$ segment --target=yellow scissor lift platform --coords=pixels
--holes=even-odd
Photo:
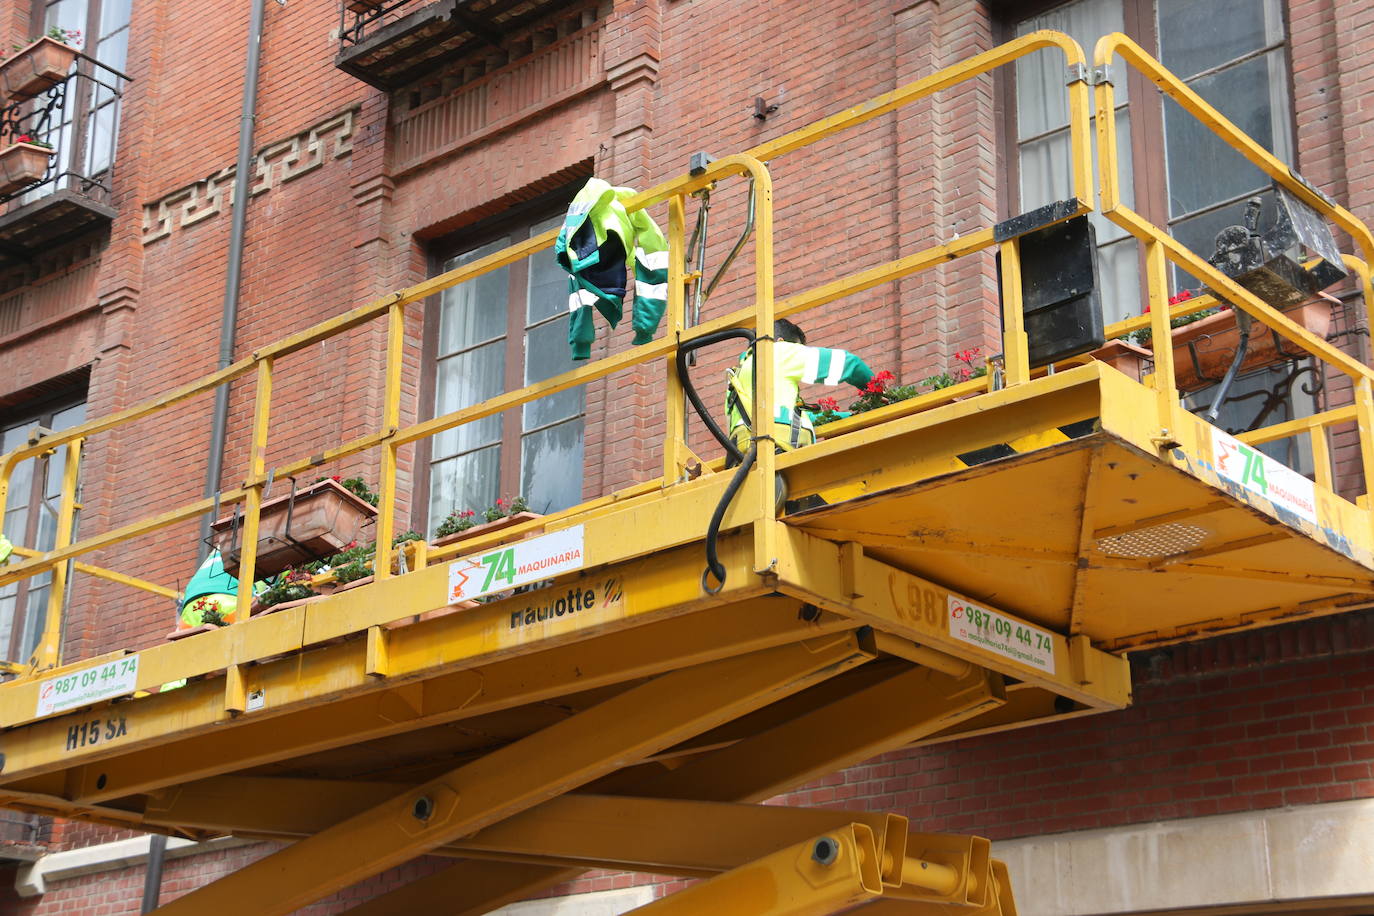
[[[867,913],[1015,913],[1008,877],[982,838],[915,833],[903,816],[759,806],[758,801],[893,748],[1124,707],[1131,699],[1125,651],[1370,604],[1374,589],[1371,513],[1333,493],[1326,428],[1354,421],[1369,481],[1374,474],[1373,372],[1292,323],[1118,203],[1111,84],[1088,85],[1083,51],[1067,36],[1041,31],[634,199],[631,208],[667,201],[670,250],[668,334],[659,340],[461,411],[403,428],[398,421],[405,308],[438,291],[548,247],[552,232],[311,328],[151,403],[40,440],[3,458],[0,486],[21,460],[64,446],[68,459],[56,546],[0,568],[0,584],[50,570],[55,580],[44,645],[0,690],[0,803],[13,808],[199,838],[225,834],[292,841],[270,856],[161,908],[168,913],[287,912],[424,853],[452,857],[453,865],[349,911],[479,913],[601,867],[707,879],[644,908],[649,912],[830,913],[863,902]],[[1107,329],[1168,331],[1166,262],[1175,262],[1289,340],[1353,378],[1353,405],[1232,438],[1181,408],[1167,348],[1144,384],[1095,361],[1036,376],[1029,367],[1018,281],[1018,242],[983,230],[775,302],[772,290],[772,187],[764,162],[1042,49],[1058,50],[1084,76],[1069,85],[1076,215],[1092,197],[1088,94],[1097,95],[1101,211],[1142,240],[1153,315]],[[220,499],[243,504],[244,544],[255,545],[263,493],[270,481],[373,449],[382,451],[376,582],[166,645],[91,659],[61,660],[61,604],[68,574],[94,575],[157,591],[158,586],[74,558],[219,508],[207,499],[73,543],[72,522],[81,444],[88,438],[249,374],[257,377],[252,454],[243,485]],[[683,441],[682,385],[672,360],[683,343],[728,328],[756,329],[761,415],[770,415],[772,321],[994,246],[1001,252],[1007,333],[1003,385],[983,378],[829,425],[821,443],[783,455],[762,447],[720,522],[721,589],[710,593],[701,578],[706,522],[736,476],[716,463],[702,469]],[[418,542],[392,549],[398,448],[542,396],[652,360],[668,364],[663,478],[445,549]],[[384,314],[388,320],[387,407],[382,430],[271,472],[264,465],[274,362]],[[748,176],[757,207],[754,306],[691,328],[684,327],[685,198],[733,175]],[[1319,197],[1121,35],[1100,42],[1096,62],[1134,65],[1241,152],[1374,253],[1374,238],[1349,214]],[[1310,482],[1252,448],[1293,434],[1310,437],[1318,470]],[[254,551],[244,551],[239,600],[247,607]],[[787,508],[774,507],[776,473],[788,482]],[[1370,294],[1364,260],[1344,259]],[[504,586],[537,579],[545,586],[512,595]]]

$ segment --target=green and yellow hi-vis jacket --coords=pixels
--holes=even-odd
[[[570,276],[569,310],[570,314],[569,342],[574,360],[588,360],[594,335],[593,309],[600,312],[614,329],[623,315],[623,301],[627,291],[627,274],[635,278],[632,323],[635,345],[650,342],[659,327],[666,305],[668,255],[666,240],[653,219],[643,210],[627,213],[623,202],[638,193],[631,188],[615,187],[594,177],[575,196],[554,247],[556,261]]]
[[[873,371],[860,357],[841,349],[813,347],[786,341],[776,341],[773,348],[775,356],[774,387],[775,422],[790,425],[797,417],[800,429],[815,432],[808,412],[798,409],[800,384],[852,385],[861,389],[873,379]],[[729,385],[751,420],[753,416],[752,396],[754,379],[753,350],[748,350],[741,358],[739,365],[731,371]],[[727,416],[731,429],[748,423],[727,391]]]

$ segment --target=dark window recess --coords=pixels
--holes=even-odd
[[[427,79],[431,83],[420,90],[426,99],[479,79],[605,17],[610,5],[606,0],[593,0],[572,4],[558,0],[341,0],[337,67],[376,88],[391,92]]]

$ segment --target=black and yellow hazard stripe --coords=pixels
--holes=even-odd
[[[957,455],[956,458],[967,467],[973,467],[994,460],[1032,451],[1052,445],[1086,436],[1094,432],[1099,428],[1100,422],[1098,416],[1046,430],[987,446]]]

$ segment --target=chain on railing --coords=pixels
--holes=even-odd
[[[239,602],[248,606],[263,489],[271,481],[381,447],[379,513],[375,570],[379,580],[392,575],[397,453],[403,446],[641,364],[663,360],[665,381],[664,476],[539,519],[544,526],[620,501],[647,496],[677,482],[687,449],[683,432],[682,385],[673,365],[677,352],[688,344],[729,329],[752,328],[758,340],[758,416],[773,416],[772,324],[775,318],[787,317],[1000,245],[1005,279],[1013,276],[1018,250],[995,239],[993,226],[967,231],[917,252],[853,273],[777,301],[773,294],[773,198],[767,162],[939,92],[976,79],[1041,49],[1062,52],[1068,72],[1086,72],[1084,52],[1070,37],[1056,32],[1034,32],[741,154],[720,159],[698,174],[678,177],[625,201],[629,212],[666,202],[671,260],[666,334],[655,340],[453,412],[401,427],[400,406],[405,309],[435,294],[545,250],[555,242],[556,229],[364,305],[263,348],[217,372],[134,407],[49,436],[42,444],[23,447],[0,458],[0,504],[18,462],[153,414],[251,374],[256,377],[254,415],[247,473],[240,486],[77,541],[0,569],[0,585],[53,569],[82,555],[241,502],[245,504]],[[317,454],[268,469],[265,465],[274,367],[279,360],[385,315],[387,322],[385,405],[380,429]],[[1163,340],[1168,337],[1167,260],[1171,260],[1201,277],[1295,344],[1357,378],[1355,406],[1367,474],[1374,473],[1374,413],[1368,368],[1298,328],[1118,202],[1111,85],[1098,83],[1098,119],[1101,195],[1109,216],[1146,242],[1153,327]],[[747,176],[755,188],[754,303],[686,328],[683,266],[686,198],[731,176]],[[763,447],[745,490],[747,511],[736,514],[735,523],[753,527],[754,569],[765,575],[772,566],[777,525],[757,523],[775,519],[773,448]],[[1085,78],[1067,83],[1073,199],[1061,219],[1089,212],[1093,200],[1089,89]],[[1020,299],[1013,284],[1004,284],[1004,320],[1012,343],[1007,347],[1005,384],[1019,385],[1031,382]],[[535,526],[527,524],[444,548],[408,547],[420,563],[475,549]],[[884,409],[888,418],[988,385],[982,379]],[[1179,409],[1168,351],[1164,347],[1154,382],[1166,412]],[[1235,147],[1240,132],[1209,108],[1209,125]],[[60,625],[46,631],[41,658],[59,660]],[[1336,222],[1367,245],[1369,231],[1347,214]],[[1332,207],[1304,189],[1298,196],[1327,214]],[[1247,155],[1268,156],[1245,137]]]

